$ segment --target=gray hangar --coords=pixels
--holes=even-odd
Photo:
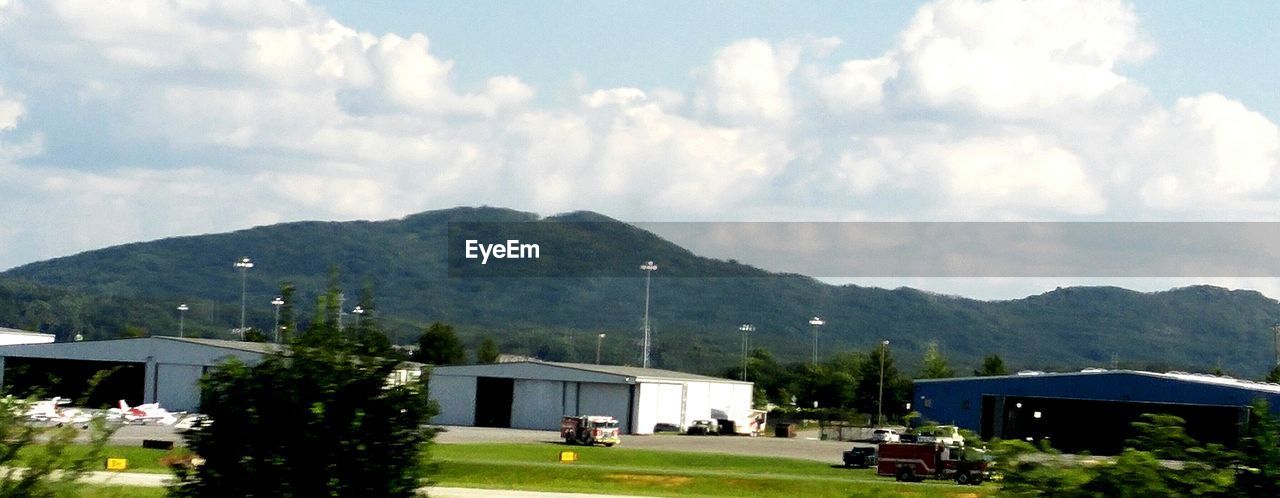
[[[750,423],[753,383],[651,368],[533,361],[507,363],[434,367],[429,382],[431,396],[441,408],[433,423],[448,425],[558,430],[562,415],[608,415],[617,418],[622,429],[632,434],[651,434],[660,424],[683,429],[698,419],[729,419],[742,424]]]
[[[200,394],[199,380],[208,369],[232,357],[251,364],[260,361],[264,354],[280,346],[272,344],[195,338],[155,337],[92,341],[0,346],[0,385],[19,395],[33,394],[43,397],[59,396],[72,399],[88,398],[86,406],[113,405],[121,398],[133,404],[158,402],[164,408],[176,411],[192,411],[198,409]],[[100,377],[95,389],[89,389],[89,379]]]

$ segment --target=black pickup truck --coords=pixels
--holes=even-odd
[[[843,462],[845,467],[850,467],[865,468],[877,465],[877,451],[876,447],[868,446],[855,446],[850,450],[843,452]]]

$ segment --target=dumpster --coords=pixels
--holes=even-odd
[[[779,437],[792,438],[796,437],[796,424],[792,423],[779,423],[775,425],[775,437]]]

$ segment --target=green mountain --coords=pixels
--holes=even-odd
[[[1271,326],[1280,321],[1279,303],[1255,292],[1200,286],[1147,294],[1109,287],[1066,288],[1018,300],[981,301],[912,290],[829,285],[804,276],[772,273],[742,264],[701,257],[648,232],[594,213],[580,212],[549,217],[499,208],[455,208],[377,222],[295,222],[220,234],[172,238],[118,246],[21,266],[0,274],[0,325],[99,339],[129,333],[178,334],[178,303],[187,303],[186,333],[223,338],[239,321],[241,276],[231,263],[248,255],[256,265],[243,274],[249,325],[269,330],[273,319],[272,300],[284,280],[297,284],[299,317],[308,317],[316,295],[328,285],[330,268],[338,270],[351,309],[364,288],[376,298],[376,316],[397,342],[412,342],[423,326],[435,320],[455,324],[472,344],[485,334],[496,336],[504,352],[535,354],[545,358],[594,361],[597,334],[606,334],[602,349],[605,362],[636,363],[646,280],[637,265],[646,260],[658,261],[661,270],[653,274],[651,312],[655,366],[713,373],[735,363],[741,350],[740,323],[754,323],[753,345],[765,347],[781,359],[808,359],[813,341],[807,318],[820,314],[827,322],[818,335],[821,355],[850,350],[867,351],[886,338],[901,363],[913,370],[929,340],[935,340],[961,373],[974,368],[986,354],[998,353],[1016,368],[1059,369],[1109,365],[1113,360],[1132,368],[1221,370],[1258,377],[1274,364]],[[546,256],[504,276],[459,270],[459,251],[448,251],[451,226],[496,236],[522,226],[537,227]]]

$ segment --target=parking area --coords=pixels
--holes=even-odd
[[[627,448],[714,453],[723,453],[747,456],[765,456],[804,459],[840,465],[842,452],[856,445],[870,446],[869,444],[818,440],[818,431],[809,431],[800,431],[795,438],[728,436],[691,436],[670,434],[644,435],[623,435],[621,446]],[[436,441],[443,444],[480,443],[533,443],[564,444],[557,432],[514,429],[506,429],[448,426],[437,437]]]

